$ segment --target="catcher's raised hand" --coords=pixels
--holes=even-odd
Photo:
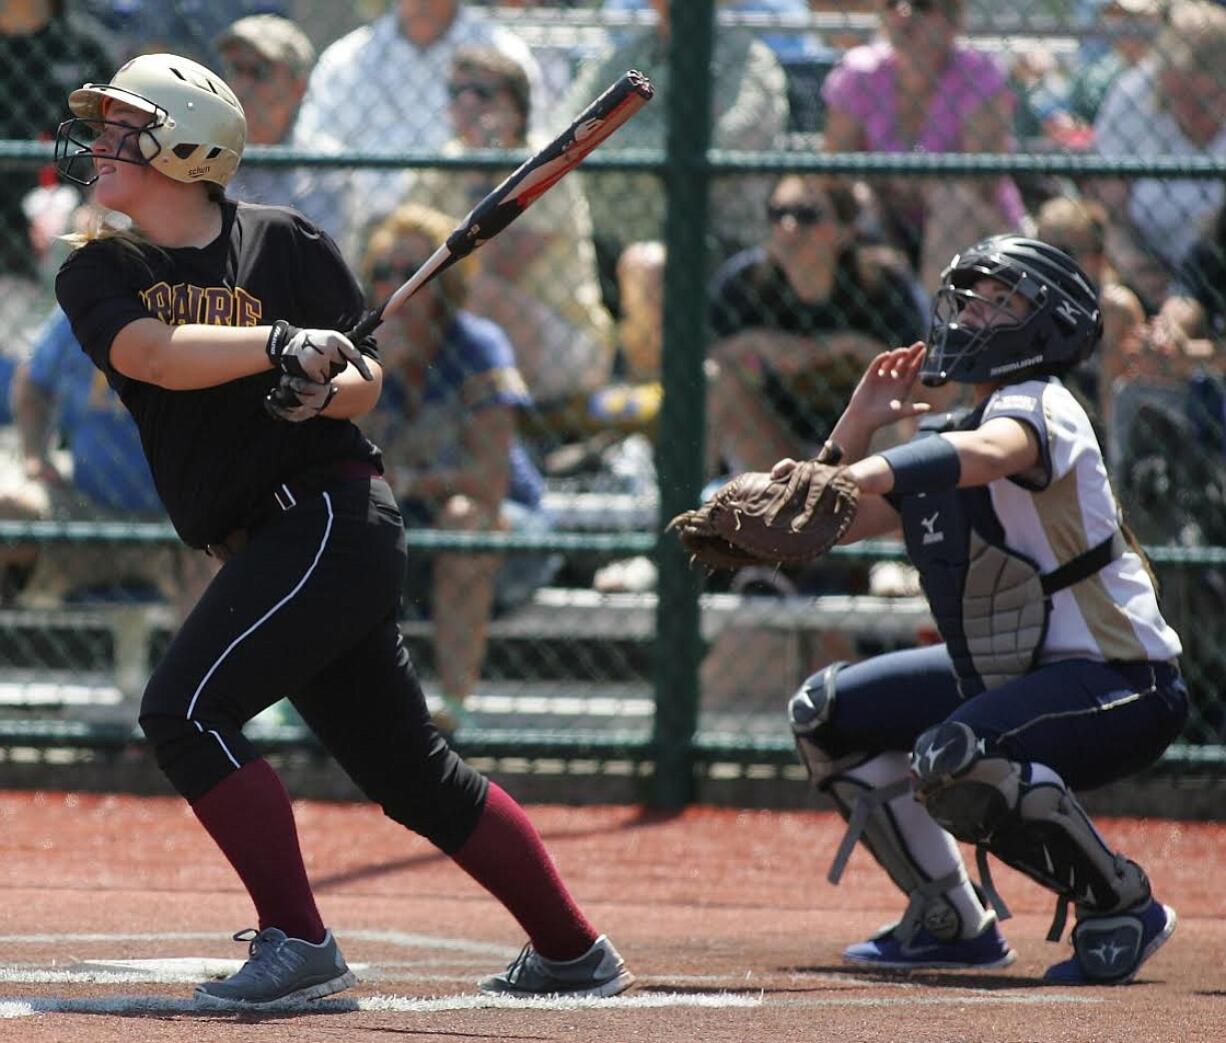
[[[908,346],[882,352],[875,356],[866,368],[846,407],[846,414],[858,424],[872,431],[900,420],[928,412],[931,408],[930,403],[913,401],[912,397],[926,350],[925,342],[916,342]]]
[[[697,509],[681,513],[669,523],[668,530],[677,532],[682,544],[694,560],[713,569],[734,569],[750,564],[794,564],[812,561],[828,551],[848,530],[855,518],[859,503],[859,490],[843,468],[806,460],[791,467],[786,477],[777,479],[764,472],[750,472],[734,478]]]

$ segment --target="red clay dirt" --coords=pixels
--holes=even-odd
[[[840,888],[824,880],[843,825],[831,812],[693,808],[675,816],[629,807],[531,807],[530,812],[591,918],[614,939],[640,979],[630,994],[590,1009],[466,1008],[476,977],[503,966],[524,940],[515,922],[451,862],[365,805],[304,802],[296,805],[305,850],[323,911],[351,963],[362,965],[359,986],[312,1011],[260,1016],[207,1013],[190,1008],[190,981],[80,981],[83,964],[120,960],[241,959],[245,952],[228,935],[252,922],[252,911],[231,870],[177,799],[0,791],[0,1041],[109,1043],[246,1041],[507,1040],[613,1043],[624,1040],[888,1043],[1154,1043],[1226,1040],[1226,892],[1222,887],[1226,832],[1219,824],[1120,819],[1102,820],[1109,840],[1147,866],[1159,897],[1179,910],[1181,927],[1129,988],[1056,989],[1041,984],[1042,970],[1069,950],[1043,941],[1053,908],[1045,891],[1002,866],[993,875],[1015,914],[1005,929],[1020,958],[1001,971],[894,974],[857,972],[839,962],[840,949],[898,915],[902,903],[864,851],[856,851]],[[376,996],[387,1009],[352,1009]]]

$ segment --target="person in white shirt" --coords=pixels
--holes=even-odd
[[[294,21],[274,14],[259,14],[238,19],[221,33],[215,43],[227,77],[248,118],[248,145],[280,145],[292,139],[294,125],[316,55],[310,40]],[[351,216],[354,195],[344,170],[301,167],[244,166],[236,173],[227,189],[231,197],[244,202],[288,206],[297,210],[330,235],[347,257],[352,257]],[[340,141],[321,132],[308,141],[300,136],[297,146],[335,153],[341,149]]]
[[[448,112],[447,82],[456,50],[465,45],[493,46],[525,66],[533,86],[533,111],[539,113],[540,72],[527,44],[512,31],[459,0],[397,0],[388,13],[342,37],[323,51],[311,76],[295,128],[294,143],[307,147],[320,135],[336,137],[352,152],[392,154],[439,150],[453,134]],[[357,169],[352,176],[356,195],[362,199],[367,228],[405,199],[409,171],[402,169]]]
[[[1207,0],[1187,0],[1172,7],[1169,23],[1145,61],[1121,75],[1105,99],[1095,124],[1095,148],[1102,156],[1135,158],[1226,157],[1226,83],[1220,76],[1226,65],[1226,9]],[[1226,197],[1221,179],[1140,178],[1132,181],[1116,180],[1100,183],[1096,190],[1109,213],[1122,215],[1113,229],[1109,252],[1124,281],[1138,291],[1147,305],[1156,309],[1165,295],[1170,279]]]

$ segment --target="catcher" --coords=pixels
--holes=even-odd
[[[790,727],[814,785],[831,795],[850,827],[829,874],[834,883],[859,839],[908,899],[902,919],[843,952],[848,961],[884,968],[988,968],[1008,965],[1015,955],[998,927],[1009,912],[990,881],[988,853],[1027,875],[1059,898],[1049,940],[1059,940],[1073,904],[1072,955],[1048,968],[1046,981],[1070,985],[1127,983],[1175,929],[1175,911],[1155,899],[1142,867],[1107,844],[1073,794],[1108,783],[1153,763],[1180,732],[1187,716],[1187,692],[1176,663],[1181,641],[1160,614],[1153,576],[1121,518],[1089,418],[1060,378],[1091,354],[1102,332],[1096,290],[1072,258],[1043,242],[1009,235],[986,239],[953,258],[935,299],[928,341],[878,355],[862,377],[822,454],[827,463],[781,460],[768,476],[742,477],[674,524],[696,558],[789,560],[900,527],[944,643],[890,653],[855,664],[833,663],[807,679],[789,702]],[[975,405],[963,413],[923,417],[915,439],[879,454],[865,455],[875,430],[928,408],[908,400],[917,380],[934,387],[953,380],[973,389]],[[981,889],[970,883],[956,840],[976,845]]]

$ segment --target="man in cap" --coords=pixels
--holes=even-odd
[[[289,145],[316,54],[310,40],[292,20],[273,14],[256,14],[236,20],[217,38],[216,47],[222,59],[224,76],[242,103],[247,119],[249,145]],[[294,207],[331,235],[346,256],[352,247],[351,196],[342,172],[301,167],[266,167],[246,164],[238,171],[229,186],[230,195],[241,200]],[[308,141],[298,140],[295,147],[322,152],[340,152],[341,144],[331,137],[318,132]]]

